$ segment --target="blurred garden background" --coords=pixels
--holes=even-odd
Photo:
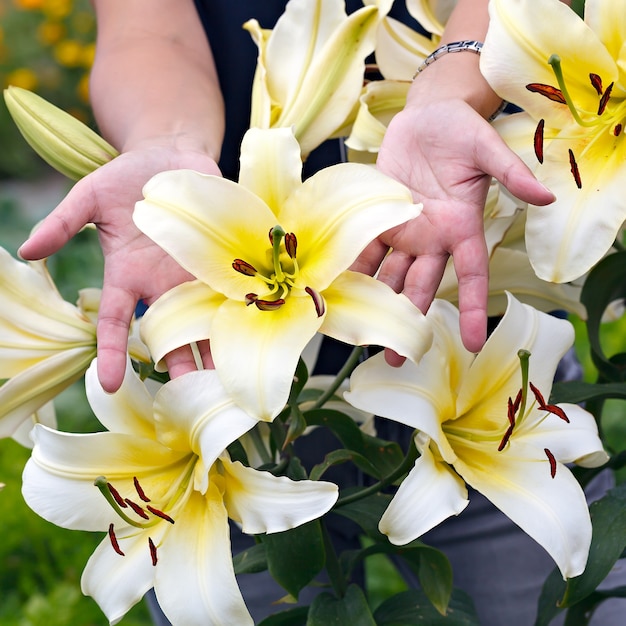
[[[81,594],[79,580],[85,563],[102,535],[64,531],[40,519],[25,506],[20,493],[21,472],[29,452],[10,439],[0,443],[0,482],[5,484],[0,497],[0,624],[8,626],[104,626],[107,622],[95,603]],[[89,0],[0,0],[0,81],[3,87],[15,85],[34,91],[93,127],[89,105],[88,76],[94,53],[95,19]],[[14,254],[35,224],[52,209],[70,187],[70,183],[44,163],[25,143],[0,100],[0,244]],[[65,299],[74,302],[80,288],[102,286],[102,261],[95,232],[85,230],[49,261],[50,270]],[[81,432],[95,431],[100,427],[87,406],[81,382],[65,392],[55,405],[60,429]],[[381,556],[368,561],[371,601],[375,605],[390,591],[397,591],[400,584],[390,564]],[[607,403],[602,423],[608,439],[618,450],[626,448],[626,419],[623,402]],[[612,354],[626,350],[626,317],[604,325],[605,353]],[[587,355],[584,323],[573,319],[577,329],[577,348],[588,381],[595,380],[596,372]],[[139,626],[151,623],[146,606],[140,603],[121,622],[122,626]]]

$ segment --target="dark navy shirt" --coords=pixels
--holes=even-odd
[[[233,179],[237,178],[240,141],[249,126],[251,91],[258,50],[249,33],[241,27],[249,19],[255,18],[263,28],[272,28],[285,9],[286,0],[194,0],[211,47],[215,61],[226,108],[226,131],[220,163],[224,176]],[[313,152],[307,159],[306,170],[310,173],[321,167],[340,160],[338,141],[327,143]],[[407,13],[404,2],[396,2],[390,15],[414,27],[418,26]],[[346,9],[349,14],[363,6],[362,0],[346,0]]]

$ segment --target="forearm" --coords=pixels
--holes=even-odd
[[[93,109],[101,133],[122,152],[145,144],[158,144],[202,151],[217,160],[220,154],[224,125],[223,103],[211,52],[192,0],[94,0],[98,23],[97,51],[91,77],[91,96]]]
[[[409,93],[408,105],[419,105],[426,101],[457,99],[464,100],[486,119],[501,105],[501,99],[495,94],[483,77],[479,68],[479,55],[464,51],[443,55],[417,75]],[[448,21],[441,40],[441,44],[465,40],[484,41],[489,22],[488,9],[488,0],[459,0]]]

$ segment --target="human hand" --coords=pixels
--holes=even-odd
[[[19,250],[20,257],[29,260],[41,259],[54,253],[61,248],[88,223],[96,224],[104,257],[104,275],[102,295],[97,324],[98,376],[104,389],[109,392],[116,391],[121,384],[126,364],[129,326],[137,303],[141,298],[150,304],[171,287],[194,278],[135,226],[132,217],[135,202],[141,199],[143,185],[155,174],[164,170],[188,168],[211,174],[221,175],[216,162],[204,153],[193,151],[184,151],[162,146],[150,146],[127,151],[78,182],[58,206],[46,218]],[[174,377],[196,367],[190,348],[182,348],[168,355],[167,362],[170,375]]]
[[[452,255],[458,280],[461,337],[466,348],[472,352],[480,350],[486,338],[488,279],[488,257],[483,228],[483,211],[491,177],[495,177],[515,196],[523,201],[542,206],[555,200],[553,194],[537,181],[521,160],[510,150],[492,127],[471,106],[460,98],[425,102],[417,106],[408,106],[391,121],[378,155],[377,166],[383,172],[408,186],[412,191],[415,201],[423,203],[423,213],[413,220],[384,233],[363,252],[353,269],[373,273],[382,259],[378,277],[397,291],[402,291],[424,314],[432,302],[443,274],[448,257]],[[399,364],[402,360],[396,355],[386,354],[390,363]]]

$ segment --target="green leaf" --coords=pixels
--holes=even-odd
[[[615,300],[626,297],[626,252],[619,252],[607,256],[598,263],[589,274],[586,280],[581,293],[581,302],[585,305],[588,314],[587,327],[592,360],[605,380],[615,382],[623,382],[626,378],[626,361],[618,355],[610,359],[605,355],[600,342],[600,329],[604,312],[609,304]]]
[[[378,493],[342,506],[333,510],[333,512],[352,520],[362,528],[366,535],[376,540],[386,540],[385,536],[378,530],[378,524],[382,515],[388,506],[391,500],[391,495]]]
[[[568,580],[561,606],[570,606],[581,600],[593,592],[608,574],[615,563],[620,557],[626,546],[626,484],[622,484],[608,492],[605,496],[591,505],[590,510],[593,526],[593,534],[587,567],[581,575]]]
[[[357,562],[374,554],[382,553],[399,557],[405,560],[418,577],[420,586],[430,601],[440,614],[445,615],[453,589],[453,577],[452,566],[444,553],[437,549],[416,540],[404,546],[395,546],[385,539],[361,550],[349,552],[343,560],[347,571],[351,571]]]
[[[596,594],[596,588],[605,578],[615,563],[621,556],[626,545],[626,484],[622,484],[607,493],[603,498],[590,505],[593,527],[593,533],[587,566],[583,574],[564,582],[557,568],[550,574],[544,583],[539,601],[538,614],[535,626],[548,626],[553,618],[566,607],[577,607],[571,615],[578,615],[581,604],[587,607],[589,603],[596,604],[599,599],[599,595],[587,602],[588,597]],[[585,623],[575,621],[571,624]]]
[[[306,626],[377,626],[366,599],[360,588],[355,585],[349,585],[344,598],[338,598],[330,593],[325,592],[315,598],[310,608]]]
[[[553,385],[550,398],[550,402],[554,404],[559,403],[571,403],[576,404],[590,400],[596,400],[613,398],[622,399],[626,399],[626,383],[584,383],[580,381],[559,382]]]
[[[314,410],[305,411],[305,418],[309,426],[320,426],[329,428],[345,448],[363,453],[364,447],[363,434],[356,422],[349,416],[336,410],[326,409],[318,409]]]
[[[365,457],[369,459],[378,470],[381,478],[390,474],[401,465],[405,457],[401,447],[396,442],[389,442],[363,433],[364,447],[363,451],[359,450]]]
[[[353,462],[357,466],[367,473],[372,473],[377,471],[367,458],[354,451],[342,448],[331,452],[326,455],[323,462],[316,465],[312,468],[309,476],[311,480],[319,480],[327,469],[335,465],[349,461]]]
[[[265,547],[269,572],[273,578],[296,599],[301,590],[321,571],[325,564],[325,553],[321,528],[319,521],[315,520],[284,532],[268,534],[259,536]]]
[[[233,557],[233,563],[235,574],[257,573],[268,569],[265,544],[259,543],[239,553]]]
[[[309,606],[297,607],[276,613],[259,622],[258,626],[303,626],[306,622]]]
[[[534,626],[548,626],[554,617],[563,611],[559,603],[565,591],[566,584],[561,575],[558,569],[555,568],[547,578],[543,585],[538,604],[537,618]]]
[[[377,626],[481,626],[470,596],[455,588],[445,616],[441,615],[432,604],[424,592],[420,590],[410,590],[396,595],[383,602],[374,613]]]

